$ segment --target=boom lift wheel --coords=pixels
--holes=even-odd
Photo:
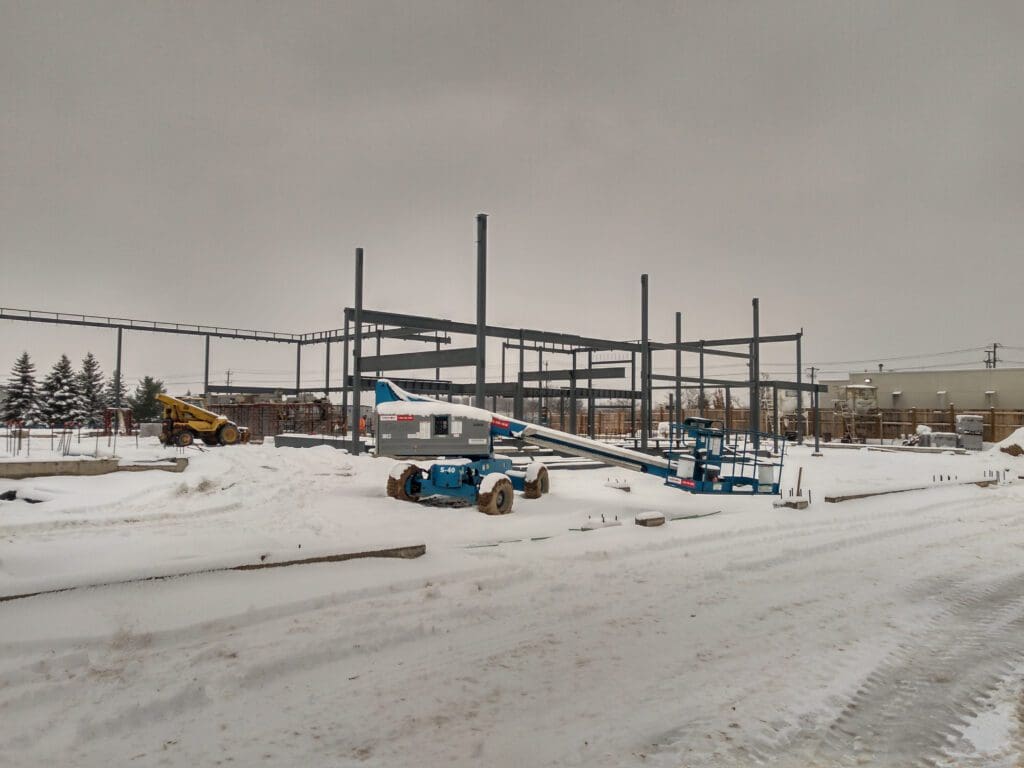
[[[217,432],[217,441],[223,445],[232,445],[237,443],[239,439],[239,431],[236,425],[230,422],[221,426]]]
[[[524,490],[523,497],[529,499],[536,499],[549,492],[550,481],[547,468],[543,465],[539,465],[534,463],[527,468],[524,484]]]
[[[420,471],[418,467],[410,463],[406,463],[397,465],[393,468],[387,482],[387,495],[398,500],[416,502],[419,498],[419,492],[409,493],[410,480],[419,476]],[[401,467],[401,471],[398,477],[394,476]]]
[[[514,493],[512,483],[506,476],[496,482],[490,492],[478,494],[478,507],[479,511],[489,515],[502,515],[511,512],[514,498]]]
[[[194,441],[194,436],[190,431],[182,429],[174,432],[172,435],[172,441],[176,446],[185,447],[192,445]]]

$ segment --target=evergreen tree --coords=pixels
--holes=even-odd
[[[134,392],[128,399],[128,403],[131,408],[134,419],[138,422],[159,421],[162,416],[162,406],[156,399],[156,395],[166,392],[162,381],[156,380],[149,376],[145,376],[138,384]]]
[[[112,376],[107,382],[104,392],[104,397],[106,406],[111,408],[128,406],[127,393],[127,389],[123,377],[116,369]]]
[[[50,425],[60,427],[81,422],[83,418],[77,379],[68,356],[63,354],[60,359],[56,362],[44,381],[42,386],[43,394],[43,412]]]
[[[42,418],[38,401],[35,376],[35,367],[26,351],[16,360],[7,384],[2,411],[4,421],[21,421],[28,425],[40,422]]]
[[[83,360],[81,368],[77,375],[77,382],[83,421],[87,425],[93,427],[100,426],[103,422],[104,410],[106,406],[106,398],[104,392],[103,376],[98,362],[90,351]]]

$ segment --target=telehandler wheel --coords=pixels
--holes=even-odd
[[[511,512],[514,498],[514,490],[511,482],[506,476],[496,482],[490,491],[478,494],[478,508],[480,512],[490,515],[502,515]]]
[[[526,476],[524,483],[524,490],[523,497],[529,499],[536,499],[549,492],[550,481],[547,468],[542,465],[538,466],[534,464],[527,469]]]
[[[194,436],[189,430],[177,430],[172,435],[172,442],[179,447],[186,447],[192,445],[194,441]]]
[[[217,432],[217,441],[222,445],[235,445],[239,440],[239,431],[237,426],[230,422],[221,426]]]
[[[419,468],[412,464],[399,464],[393,468],[388,478],[387,491],[387,496],[403,501],[415,502],[419,500],[418,481],[420,474]],[[415,481],[417,490],[411,492],[410,487]]]

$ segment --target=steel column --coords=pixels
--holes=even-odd
[[[301,355],[302,345],[297,343],[296,348],[296,359],[295,382],[295,393],[297,397],[301,389]]]
[[[348,377],[349,355],[349,320],[346,314],[344,322],[343,360],[342,363],[342,417],[343,423],[347,426],[349,425],[348,406]]]
[[[545,401],[543,394],[538,397],[538,423],[543,424],[542,415],[544,407]],[[538,351],[538,372],[543,372],[543,349]]]
[[[362,248],[357,248],[355,264],[355,290],[354,323],[355,333],[353,343],[353,390],[352,401],[353,405],[352,428],[353,439],[351,451],[353,455],[359,455],[361,447],[359,426],[360,416],[362,381],[362,373],[360,360],[362,353],[362,328],[364,252]]]
[[[636,435],[636,400],[635,395],[630,398],[630,414],[631,438],[635,439]],[[636,354],[634,351],[631,355],[631,383],[630,390],[636,392]]]
[[[477,323],[476,334],[477,340],[476,379],[475,406],[482,409],[486,407],[485,398],[486,348],[486,273],[487,251],[487,215],[482,213],[477,215]]]
[[[331,346],[330,342],[325,342],[325,395],[329,400],[330,384],[330,375],[331,357],[330,350]]]
[[[755,449],[759,446],[759,441],[757,435],[760,429],[760,390],[759,345],[759,299],[755,297],[752,301],[752,311],[753,331],[751,345],[751,389],[750,393],[751,401],[750,405],[751,425],[751,430],[754,434],[753,441]]]
[[[731,400],[731,388],[727,386],[725,389],[724,416],[725,428],[730,430]]]
[[[574,435],[577,434],[577,411],[576,388],[576,383],[575,374],[570,374],[570,380],[569,403],[569,430],[562,430]],[[576,370],[576,352],[571,353],[572,361],[572,370]]]
[[[641,324],[642,328],[641,343],[641,449],[647,449],[651,405],[650,356],[648,332],[648,274],[644,273],[641,277]]]
[[[205,335],[204,352],[204,369],[203,392],[204,399],[208,396],[209,384],[210,349],[210,335]]]
[[[673,424],[670,429],[670,436],[674,437],[675,425],[681,423],[681,387],[682,365],[682,352],[678,348],[675,353],[675,365],[676,385],[674,393],[675,399],[675,405],[670,418]],[[675,312],[675,323],[676,343],[682,342],[682,316],[681,312]]]
[[[119,409],[122,405],[121,396],[121,392],[123,384],[122,361],[122,338],[123,328],[117,328],[116,351],[116,363],[114,375],[115,383],[115,407]]]
[[[702,418],[705,416],[706,403],[705,384],[705,359],[703,345],[703,341],[699,355],[699,413]]]
[[[519,355],[517,373],[517,382],[516,393],[514,401],[514,414],[515,418],[524,419],[524,413],[523,383],[522,374],[524,371],[524,333],[520,329],[519,336]]]
[[[596,435],[595,412],[594,414],[596,404],[593,392],[593,378],[588,374],[587,384],[588,382],[588,414],[587,418],[588,422],[588,435],[592,440]],[[593,351],[588,351],[587,355],[588,371],[593,367]]]
[[[796,411],[796,425],[798,441],[801,444],[805,433],[803,410],[803,391],[798,389],[797,395],[798,399]],[[802,381],[802,338],[803,330],[802,328],[796,339],[796,380],[799,385]]]
[[[773,409],[773,417],[772,421],[773,425],[773,433],[777,436],[780,432],[779,403],[778,396],[778,387],[773,384],[772,387]]]

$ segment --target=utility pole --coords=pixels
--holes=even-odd
[[[993,342],[991,349],[985,351],[986,356],[985,367],[987,368],[996,369],[998,360],[997,353],[998,343]]]

